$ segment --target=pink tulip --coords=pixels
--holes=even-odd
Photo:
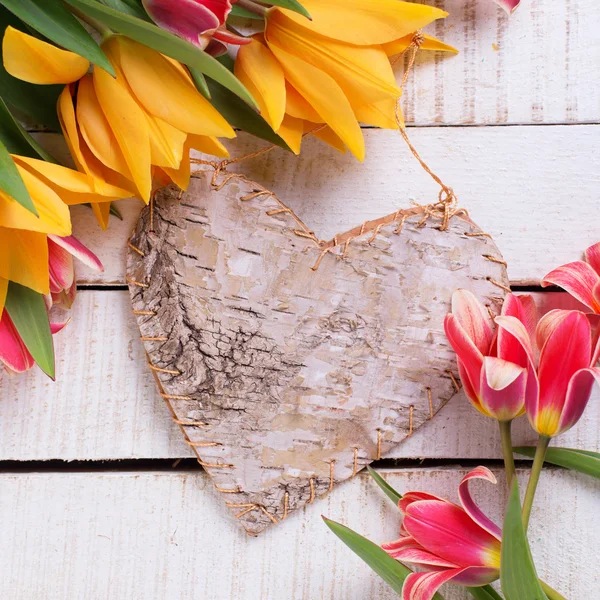
[[[389,555],[402,562],[411,564],[426,571],[411,574],[406,578],[402,592],[402,600],[431,600],[440,586],[448,582],[473,587],[486,585],[496,580],[499,576],[501,548],[501,530],[479,509],[469,493],[469,480],[480,479],[496,483],[494,475],[486,468],[479,466],[462,479],[458,489],[461,506],[423,492],[408,492],[399,502],[399,507],[404,515],[399,540],[381,546]]]
[[[524,413],[526,397],[537,397],[537,381],[535,373],[532,340],[537,319],[535,304],[530,296],[518,297],[510,293],[506,298],[502,310],[502,316],[497,318],[498,330],[494,329],[490,316],[472,293],[466,290],[458,290],[452,296],[452,312],[445,317],[444,326],[447,337],[457,355],[458,369],[467,396],[477,409],[485,415],[504,421],[509,421]]]
[[[594,347],[591,325],[586,315],[579,311],[553,310],[545,315],[538,325],[536,334],[538,346],[541,350],[538,369],[539,383],[539,396],[528,400],[526,404],[527,415],[533,428],[541,435],[551,437],[561,434],[574,426],[581,417],[589,401],[594,382],[600,383],[600,368],[593,368],[600,357],[600,339],[596,342]]]
[[[546,275],[542,282],[542,286],[557,285],[564,289],[581,302],[587,306],[596,314],[600,314],[600,242],[588,248],[585,252],[586,261],[577,261],[560,266]]]
[[[76,287],[73,258],[79,259],[82,263],[96,271],[103,271],[103,267],[97,256],[88,249],[73,236],[61,237],[48,235],[50,290],[53,303],[70,309],[75,297]]]
[[[509,15],[513,13],[520,4],[520,0],[494,0],[497,4],[503,8]]]
[[[205,50],[213,38],[223,43],[242,44],[250,43],[250,39],[241,37],[236,35],[225,28],[225,22],[232,8],[232,2],[228,0],[142,0],[146,10],[155,23],[160,27]]]

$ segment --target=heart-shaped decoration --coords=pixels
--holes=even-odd
[[[451,294],[456,288],[469,288],[496,313],[508,284],[504,262],[493,241],[464,215],[453,215],[444,231],[432,210],[412,209],[357,228],[327,243],[319,242],[301,220],[264,188],[243,178],[226,176],[225,185],[215,186],[207,173],[200,173],[183,196],[176,188],[166,188],[155,197],[152,217],[148,207],[143,211],[129,246],[128,273],[132,302],[152,371],[174,418],[227,505],[249,533],[254,534],[322,495],[386,453],[429,420],[456,392],[455,357],[443,333],[443,316],[449,311]]]

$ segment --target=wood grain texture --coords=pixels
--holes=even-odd
[[[600,126],[424,128],[409,131],[413,142],[433,169],[455,190],[461,204],[478,224],[492,235],[509,265],[509,276],[512,283],[522,285],[534,284],[556,266],[579,258],[584,248],[598,241],[597,217],[600,195],[597,175],[600,171],[600,155],[596,149]],[[437,187],[421,169],[395,132],[367,130],[367,159],[362,165],[349,155],[340,155],[317,140],[306,140],[303,156],[299,158],[279,150],[237,166],[252,178],[272,190],[326,239],[361,222],[410,206],[411,199],[426,205],[437,197]],[[109,231],[101,232],[87,207],[74,207],[74,232],[99,255],[105,266],[104,274],[93,273],[81,268],[78,273],[82,283],[124,283],[126,241],[142,207],[140,202],[128,200],[118,203],[125,217],[123,224],[112,217]],[[261,144],[244,134],[229,144],[233,156],[239,156],[257,149]]]
[[[492,240],[462,214],[452,217],[443,231],[441,219],[417,208],[374,225],[358,225],[360,234],[332,249],[272,195],[262,193],[254,182],[222,175],[212,186],[210,173],[198,173],[183,196],[174,185],[156,194],[153,206],[143,211],[131,241],[127,266],[132,304],[152,371],[184,437],[223,494],[223,500],[249,534],[256,534],[322,495],[398,445],[435,415],[457,391],[450,375],[456,360],[441,327],[455,289],[468,288],[494,313],[498,315],[508,282],[500,253]]]
[[[223,510],[207,475],[194,473],[142,473],[4,474],[0,476],[0,555],[0,597],[15,600],[61,600],[74,598],[151,600],[317,600],[392,600],[398,597],[324,526],[319,513],[344,523],[378,543],[397,538],[400,513],[365,474],[336,489],[327,498],[257,538],[249,538]],[[600,482],[557,469],[543,472],[532,518],[531,539],[539,575],[571,600],[594,599],[600,587],[597,564],[589,554],[598,545]],[[456,487],[465,469],[384,471],[387,481],[402,493],[411,490],[428,491],[457,501]],[[479,481],[473,485],[474,496],[490,517],[500,524],[505,497],[501,472],[496,471],[499,487]],[[444,589],[445,600],[466,600],[468,596],[452,586]],[[522,487],[526,473],[520,472]]]
[[[55,337],[57,361],[57,382],[52,382],[36,368],[22,376],[12,376],[0,372],[0,460],[90,460],[136,458],[176,458],[193,456],[157,393],[153,379],[148,370],[138,328],[132,315],[128,291],[81,291],[72,310],[72,321],[65,330]],[[428,423],[388,456],[401,458],[501,458],[496,422],[478,414],[460,393]],[[558,445],[600,451],[600,394],[596,390],[581,422],[557,440]],[[576,307],[566,294],[536,294],[536,301],[546,310],[555,307],[569,308]],[[515,422],[515,439],[519,444],[535,442],[535,437],[524,417]]]

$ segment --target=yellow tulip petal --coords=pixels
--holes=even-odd
[[[203,153],[221,158],[228,158],[230,155],[226,148],[218,139],[214,137],[191,135],[188,138],[189,147]]]
[[[411,34],[390,42],[382,44],[383,49],[389,58],[390,57],[405,52],[413,39],[414,35],[412,32]],[[454,53],[458,53],[457,49],[430,35],[424,33],[424,41],[420,47],[421,50],[444,51]]]
[[[48,245],[47,238],[45,234],[0,227],[0,277],[6,280],[13,281],[30,288],[39,293],[46,294],[50,293],[49,286]]]
[[[347,151],[347,148],[341,139],[335,133],[330,127],[327,126],[323,128],[319,128],[315,129],[312,135],[317,138],[323,141],[344,155]],[[314,124],[310,124],[314,129]]]
[[[102,230],[107,230],[109,222],[110,210],[111,205],[110,202],[105,202],[101,203],[91,203],[92,210]]]
[[[323,120],[315,110],[289,82],[286,82],[286,113],[296,118],[307,120],[316,123],[322,122]]]
[[[396,100],[392,99],[387,99],[381,101],[359,107],[355,107],[354,111],[357,118],[361,123],[387,129],[399,129],[395,117]]]
[[[448,13],[437,8],[417,3],[393,0],[314,0],[303,0],[302,3],[313,19],[307,24],[306,18],[294,12],[280,9],[270,9],[267,18],[267,30],[269,20],[273,12],[282,11],[298,24],[308,26],[314,32],[335,39],[358,45],[371,45],[389,42],[414,32],[424,27],[436,19],[446,17]]]
[[[60,49],[55,46],[8,26],[5,32],[2,46],[4,67],[8,73],[17,78],[35,84],[67,84],[78,80],[88,71],[90,64],[88,60],[72,52]]]
[[[180,165],[178,169],[162,168],[161,169],[173,183],[183,190],[187,190],[191,174],[190,149],[189,142],[185,145],[184,156],[181,161]]]
[[[286,97],[285,76],[281,66],[273,54],[263,43],[255,39],[249,44],[240,46],[234,65],[234,74],[248,89],[258,104],[262,116],[273,129],[277,130],[281,124],[285,115]]]
[[[281,48],[330,75],[340,86],[350,101],[352,106],[367,104],[388,98],[397,98],[401,92],[396,82],[390,61],[381,46],[368,46],[360,47],[314,34],[309,28],[299,25],[282,11],[273,11],[270,15],[266,35],[267,42]]]
[[[301,145],[304,132],[304,122],[302,119],[298,119],[289,115],[285,115],[281,125],[276,132],[286,143],[295,155],[300,154]]]
[[[76,114],[80,132],[91,152],[105,165],[111,169],[122,174],[128,178],[132,178],[127,163],[98,101],[95,90],[92,75],[86,75],[79,83],[77,95],[77,103]]]
[[[231,138],[235,137],[235,132],[222,116],[195,88],[187,78],[159,53],[130,39],[116,35],[111,41],[119,45],[121,68],[132,91],[146,111],[152,115],[160,118],[181,131],[198,134]]]
[[[327,74],[276,46],[271,43],[270,47],[283,67],[288,80],[309,103],[321,117],[344,142],[355,156],[362,161],[365,153],[364,139],[356,118],[348,100],[338,84]]]
[[[3,311],[7,294],[8,286],[8,279],[0,278],[0,318],[1,318]],[[0,262],[2,260],[0,257]]]
[[[78,169],[87,173],[88,169],[85,159],[81,151],[79,131],[78,131],[72,94],[70,86],[65,86],[58,100],[57,109],[58,116],[62,131],[65,138],[71,155]]]
[[[126,161],[133,180],[144,201],[149,202],[152,187],[151,176],[151,156],[148,120],[136,101],[130,94],[127,88],[105,71],[95,67],[93,81],[98,100]]]
[[[183,153],[183,146],[186,140],[187,135],[161,120],[146,114],[149,130],[150,138],[151,160],[152,164],[157,166],[177,169],[182,159]]]
[[[15,163],[31,197],[39,216],[38,218],[6,194],[0,190],[0,226],[58,235],[67,236],[71,234],[71,227],[70,216],[68,208],[59,196],[47,185],[40,179],[31,174],[28,170],[17,163]]]

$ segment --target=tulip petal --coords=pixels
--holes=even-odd
[[[594,383],[600,384],[600,368],[586,368],[576,372],[570,380],[556,435],[563,433],[575,425],[581,417],[589,401]]]
[[[520,4],[520,0],[494,0],[494,2],[503,8],[509,15],[513,13]]]
[[[419,548],[415,548],[405,547],[405,548],[394,550],[389,550],[384,548],[390,556],[402,562],[414,564],[420,566],[443,568],[457,568],[456,564],[446,561],[431,553]]]
[[[389,98],[366,105],[354,107],[355,116],[361,123],[385,129],[398,129],[398,123],[396,120],[396,115],[397,99]],[[401,110],[398,106],[398,115],[401,127],[405,126]]]
[[[542,286],[556,285],[564,289],[569,293],[596,313],[600,313],[600,304],[593,294],[594,287],[600,282],[600,275],[589,264],[582,261],[576,261],[564,265],[555,269],[546,275],[542,281]]]
[[[393,0],[329,0],[325,3],[321,0],[302,0],[302,4],[311,15],[310,29],[316,33],[355,45],[371,45],[389,42],[414,32],[424,27],[436,19],[445,17],[448,13],[436,8],[416,3]],[[285,14],[300,25],[306,25],[306,18],[286,9]],[[282,9],[271,9],[276,12]],[[344,20],[339,20],[342,14]]]
[[[4,66],[7,72],[18,79],[34,84],[67,84],[78,80],[88,71],[90,64],[88,60],[75,53],[58,48],[37,38],[22,32],[10,26],[5,30],[2,46],[2,50]]]
[[[539,350],[542,350],[546,343],[548,338],[564,318],[569,314],[570,310],[558,309],[553,309],[544,315],[539,322],[536,329],[536,343]]]
[[[531,295],[521,295],[517,296],[511,293],[506,296],[503,305],[501,315],[516,317],[524,326],[532,342],[535,338],[535,331],[538,320],[537,308],[534,300]]]
[[[458,319],[459,323],[481,353],[485,354],[489,351],[494,335],[489,315],[483,306],[471,292],[467,290],[462,289],[454,292],[452,296],[452,313]]]
[[[41,233],[0,227],[0,278],[18,283],[35,291],[42,294],[49,294],[48,262],[48,251],[47,236]]]
[[[496,580],[499,575],[499,571],[495,569],[476,567],[468,567],[461,569],[450,569],[441,571],[418,573],[413,573],[408,576],[405,581],[402,592],[402,600],[431,600],[439,588],[443,585],[449,582],[453,582],[475,587],[488,584]]]
[[[585,254],[586,260],[594,270],[600,275],[600,241],[586,249]]]
[[[188,143],[190,147],[200,152],[222,158],[226,158],[230,156],[228,151],[224,145],[215,137],[190,135],[188,138]]]
[[[551,437],[557,434],[571,379],[577,371],[589,367],[592,349],[591,344],[591,327],[589,321],[583,313],[576,311],[568,311],[568,314],[561,319],[548,337],[540,354],[539,371],[540,392],[538,406],[534,409],[527,408],[529,418],[534,429],[540,433]]]
[[[286,87],[283,69],[271,51],[262,43],[255,38],[251,43],[240,48],[234,64],[234,74],[250,92],[258,104],[262,116],[275,132],[280,127],[283,120],[286,108]]]
[[[395,40],[382,44],[382,46],[388,57],[394,56],[405,52],[413,40],[414,38],[414,32]],[[443,51],[454,53],[458,53],[457,49],[432,36],[427,34],[423,34],[424,42],[419,46],[420,50]]]
[[[70,289],[74,282],[74,273],[73,260],[71,254],[64,248],[56,244],[49,238],[48,243],[49,266],[50,288],[50,292],[53,294],[59,293],[63,290]]]
[[[510,362],[496,357],[484,357],[484,366],[481,373],[481,388],[480,396],[482,407],[492,416],[501,421],[510,421],[524,413],[524,409],[527,380],[527,369]]]
[[[344,142],[355,156],[360,160],[364,160],[365,148],[363,135],[348,100],[339,86],[329,75],[278,47],[270,43],[271,49],[283,67],[287,78],[296,89],[311,105],[320,116]]]
[[[18,333],[6,310],[4,311],[0,320],[0,361],[5,364],[8,369],[14,372],[21,373],[30,369],[34,366],[35,362]]]
[[[481,511],[472,498],[469,488],[469,482],[474,479],[481,479],[489,482],[493,484],[497,484],[497,480],[491,471],[485,467],[479,466],[474,469],[464,476],[459,485],[458,492],[461,503],[464,509],[471,518],[474,521],[481,527],[499,540],[502,538],[502,530]]]
[[[436,500],[442,502],[446,500],[431,494],[424,492],[408,492],[404,494],[401,498],[398,503],[398,507],[401,512],[405,513],[409,505],[416,501],[427,500]]]
[[[61,237],[50,235],[49,240],[53,243],[65,249],[68,253],[76,258],[86,266],[97,272],[103,272],[104,270],[103,266],[98,257],[76,238],[73,236]]]
[[[0,278],[0,319],[4,309],[7,293],[9,280],[2,278]],[[1,230],[0,233],[1,235]]]
[[[336,81],[343,91],[353,108],[386,99],[397,99],[402,93],[396,82],[390,62],[381,46],[368,46],[360,47],[315,35],[312,31],[311,23],[305,20],[306,27],[287,17],[287,11],[275,10],[268,13],[265,34],[267,42],[281,48],[326,73]]]
[[[179,168],[174,169],[166,167],[162,167],[162,169],[172,182],[176,184],[181,189],[185,191],[188,187],[191,174],[191,165],[190,154],[191,148],[188,142],[184,147],[183,157],[179,164]]]
[[[304,130],[308,133],[310,132],[312,136],[319,139],[343,154],[347,153],[347,147],[338,135],[328,126],[323,127],[306,121],[304,123]],[[311,127],[307,131],[307,124]]]
[[[286,105],[285,112],[291,116],[315,123],[322,123],[323,119],[319,115],[314,109],[304,98],[290,83],[286,81]]]
[[[299,156],[304,132],[304,121],[290,116],[286,114],[280,126],[275,132],[282,138],[292,151],[295,154]]]
[[[122,36],[116,36],[106,45],[111,53],[118,52],[122,71],[133,93],[145,110],[183,132],[204,135],[231,138],[235,137],[235,132],[220,113],[199,93],[191,82],[162,55],[148,47]],[[106,103],[100,98],[103,109]]]
[[[407,510],[403,523],[406,530],[424,549],[448,561],[460,566],[482,566],[498,568],[500,559],[500,541],[472,520],[465,510],[453,504],[443,501],[424,500],[410,505]]]
[[[466,368],[459,358],[457,360],[457,365],[460,379],[463,385],[463,391],[467,397],[479,412],[488,417],[492,416],[483,408],[479,397],[480,387],[480,380],[477,380],[477,388],[475,388],[471,382],[469,374]]]

